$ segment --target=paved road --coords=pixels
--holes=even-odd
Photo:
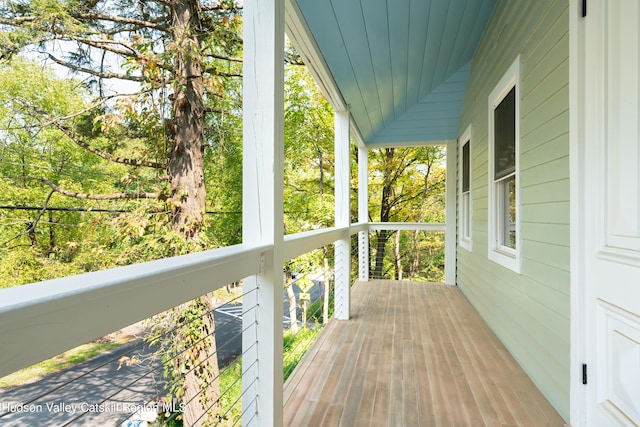
[[[80,426],[94,426],[98,425],[111,426],[119,425],[136,411],[137,407],[164,395],[164,385],[160,363],[153,355],[153,350],[138,340],[103,354],[77,366],[49,376],[34,383],[0,391],[0,426],[63,426],[69,423]],[[134,357],[140,360],[140,364],[119,364],[120,357]]]
[[[222,313],[242,319],[243,309],[242,303],[235,304],[222,306],[216,309],[216,314]],[[309,291],[311,303],[323,297],[323,287],[322,282],[316,281],[314,279],[314,284]],[[289,312],[289,300],[285,290],[283,292],[283,325],[285,329],[289,327],[290,323]],[[299,287],[294,283],[292,286],[294,293],[298,299],[300,291]],[[298,318],[301,318],[301,309],[298,307]]]
[[[43,426],[119,426],[139,410],[151,409],[149,403],[165,397],[163,370],[158,356],[140,338],[132,342],[68,369],[51,375],[34,383],[0,391],[0,426],[22,427]],[[242,344],[241,333],[242,329],[241,318],[216,312],[215,317],[217,331],[216,336],[219,366],[225,367],[241,353]],[[136,363],[119,363],[127,357],[136,359]]]
[[[0,426],[19,427],[44,426],[119,426],[139,410],[149,409],[148,404],[166,396],[165,383],[162,377],[162,367],[158,356],[140,338],[69,369],[51,375],[34,383],[7,389],[0,389]],[[241,303],[221,307],[215,311],[216,339],[219,367],[225,367],[242,353],[242,319],[243,307]],[[312,302],[322,296],[322,288],[317,283],[310,291]],[[283,293],[284,312],[288,315],[288,298]],[[137,363],[119,363],[126,358],[134,358]],[[289,318],[284,316],[283,325],[288,328]],[[294,291],[298,294],[299,290],[294,284]]]

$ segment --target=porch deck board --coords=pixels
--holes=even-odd
[[[289,426],[508,426],[564,426],[564,421],[543,396],[466,299],[458,288],[440,284],[403,281],[372,281],[357,283],[352,290],[352,318],[348,321],[332,320],[285,384],[284,403],[284,425]]]

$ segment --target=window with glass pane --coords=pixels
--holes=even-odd
[[[514,174],[498,182],[499,192],[498,201],[500,209],[499,218],[498,241],[500,246],[516,249],[516,178]]]
[[[518,56],[502,77],[488,96],[488,122],[489,155],[488,194],[489,198],[488,213],[488,258],[493,261],[517,273],[521,273],[521,258],[522,242],[520,232],[520,187],[521,183],[519,174],[520,102],[520,57]]]
[[[494,178],[497,196],[497,240],[498,246],[515,249],[517,240],[516,231],[516,141],[516,90],[515,85],[500,102],[494,110]]]
[[[515,104],[516,88],[513,87],[494,110],[494,179],[498,180],[514,173],[516,160],[515,155]]]
[[[462,215],[461,222],[461,236],[463,241],[470,242],[471,236],[471,206],[470,183],[470,140],[467,140],[462,147],[462,186],[461,211]]]

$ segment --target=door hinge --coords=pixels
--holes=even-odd
[[[582,384],[585,385],[587,384],[587,364],[582,364]]]
[[[587,0],[582,0],[582,16],[583,18],[587,16]]]

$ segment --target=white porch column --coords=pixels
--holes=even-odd
[[[244,2],[243,123],[243,243],[250,246],[274,245],[263,254],[261,274],[244,279],[243,352],[243,408],[242,425],[247,426],[281,426],[283,422],[283,364],[282,360],[283,342],[283,279],[282,266],[283,227],[284,101],[284,0],[261,0]]]
[[[350,222],[350,123],[348,111],[340,112],[336,110],[335,115],[335,227],[348,227]],[[335,296],[334,300],[335,308],[334,314],[337,319],[348,320],[350,315],[350,236],[348,232],[341,239],[335,242]]]
[[[457,140],[452,140],[447,143],[446,152],[446,205],[445,218],[446,222],[445,239],[445,285],[456,285],[456,197],[457,193],[456,188],[457,152]]]
[[[368,149],[364,147],[358,147],[358,223],[368,223]],[[368,281],[369,277],[369,235],[368,231],[360,231],[358,237],[358,277],[360,281]]]

